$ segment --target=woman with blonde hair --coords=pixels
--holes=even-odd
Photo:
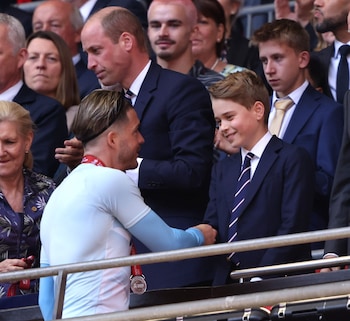
[[[30,150],[34,134],[34,125],[27,110],[15,102],[9,101],[0,101],[0,272],[15,271],[30,267],[33,259],[33,265],[38,266],[40,249],[39,226],[44,208],[55,186],[51,179],[41,174],[36,173],[31,170],[33,161]],[[22,282],[12,284],[6,283],[0,283],[0,297],[36,291],[38,286],[37,281],[32,281],[23,288]]]

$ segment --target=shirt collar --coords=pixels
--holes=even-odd
[[[129,89],[133,94],[137,97],[143,82],[149,69],[151,64],[151,60],[149,60],[149,61],[143,69],[135,79],[132,83]]]
[[[335,38],[334,45],[334,58],[340,57],[339,48],[343,45],[350,45],[350,42],[346,43],[343,43],[336,39]]]
[[[248,152],[252,152],[256,158],[260,159],[264,151],[272,136],[270,132],[267,131],[265,135],[260,139],[250,151],[247,150],[242,147],[241,149],[242,163],[244,159]]]
[[[88,0],[87,2],[82,5],[79,9],[84,21],[86,21],[89,16],[89,15],[97,1],[98,0]]]
[[[292,99],[294,104],[297,105],[301,97],[309,84],[309,83],[306,79],[303,84],[288,95],[289,98]],[[275,101],[279,99],[286,98],[284,97],[277,97],[276,91],[273,92],[272,101],[272,106],[274,106]]]
[[[20,90],[23,85],[23,81],[21,79],[19,82],[2,93],[0,95],[0,100],[10,101],[14,101],[13,100]]]

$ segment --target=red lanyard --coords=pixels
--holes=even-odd
[[[82,161],[81,160],[82,165],[84,163],[90,163],[97,166],[105,167],[105,165],[101,160],[96,157],[92,155],[84,155]]]
[[[132,266],[131,267],[131,274],[130,278],[131,284],[131,290],[136,294],[142,294],[146,291],[147,287],[147,286],[144,275],[142,274],[142,270],[140,265],[134,265]],[[96,157],[92,155],[84,155],[84,156],[81,162],[82,164],[86,163],[90,163],[97,166],[105,167],[105,165],[101,160]],[[135,255],[136,254],[136,250],[133,244],[131,244],[131,255]]]

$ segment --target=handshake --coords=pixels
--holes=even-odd
[[[210,245],[215,243],[216,241],[217,231],[211,225],[207,224],[200,224],[196,226],[194,226],[194,228],[199,229],[202,233],[204,237],[205,241],[204,240],[204,245]]]

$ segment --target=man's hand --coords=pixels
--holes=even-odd
[[[204,245],[210,245],[215,243],[216,239],[217,232],[211,225],[205,224],[200,224],[196,226],[193,227],[199,229],[202,233],[204,237],[205,241],[204,240]]]
[[[66,164],[70,169],[74,169],[77,165],[78,166],[82,159],[84,151],[82,142],[75,138],[71,138],[73,139],[67,140],[64,143],[65,147],[61,148],[56,148],[55,151],[55,158],[60,162]]]
[[[288,0],[275,0],[274,3],[275,11],[275,15],[276,19],[288,19],[296,21],[300,23],[304,27],[309,23],[312,18],[313,4],[314,0],[296,0],[295,3],[294,13],[290,8]]]
[[[7,259],[1,262],[0,263],[0,272],[8,272],[20,270],[27,268],[27,265],[24,260],[18,259]]]
[[[214,142],[214,146],[215,148],[225,152],[226,153],[230,155],[231,155],[238,152],[239,150],[239,148],[232,147],[232,146],[228,140],[224,137],[220,131],[221,130],[217,130],[215,131]]]
[[[336,271],[340,270],[340,267],[328,267],[320,269],[321,274],[322,273],[327,272]],[[329,253],[325,255],[324,258],[325,259],[337,258],[338,256],[334,254]]]

